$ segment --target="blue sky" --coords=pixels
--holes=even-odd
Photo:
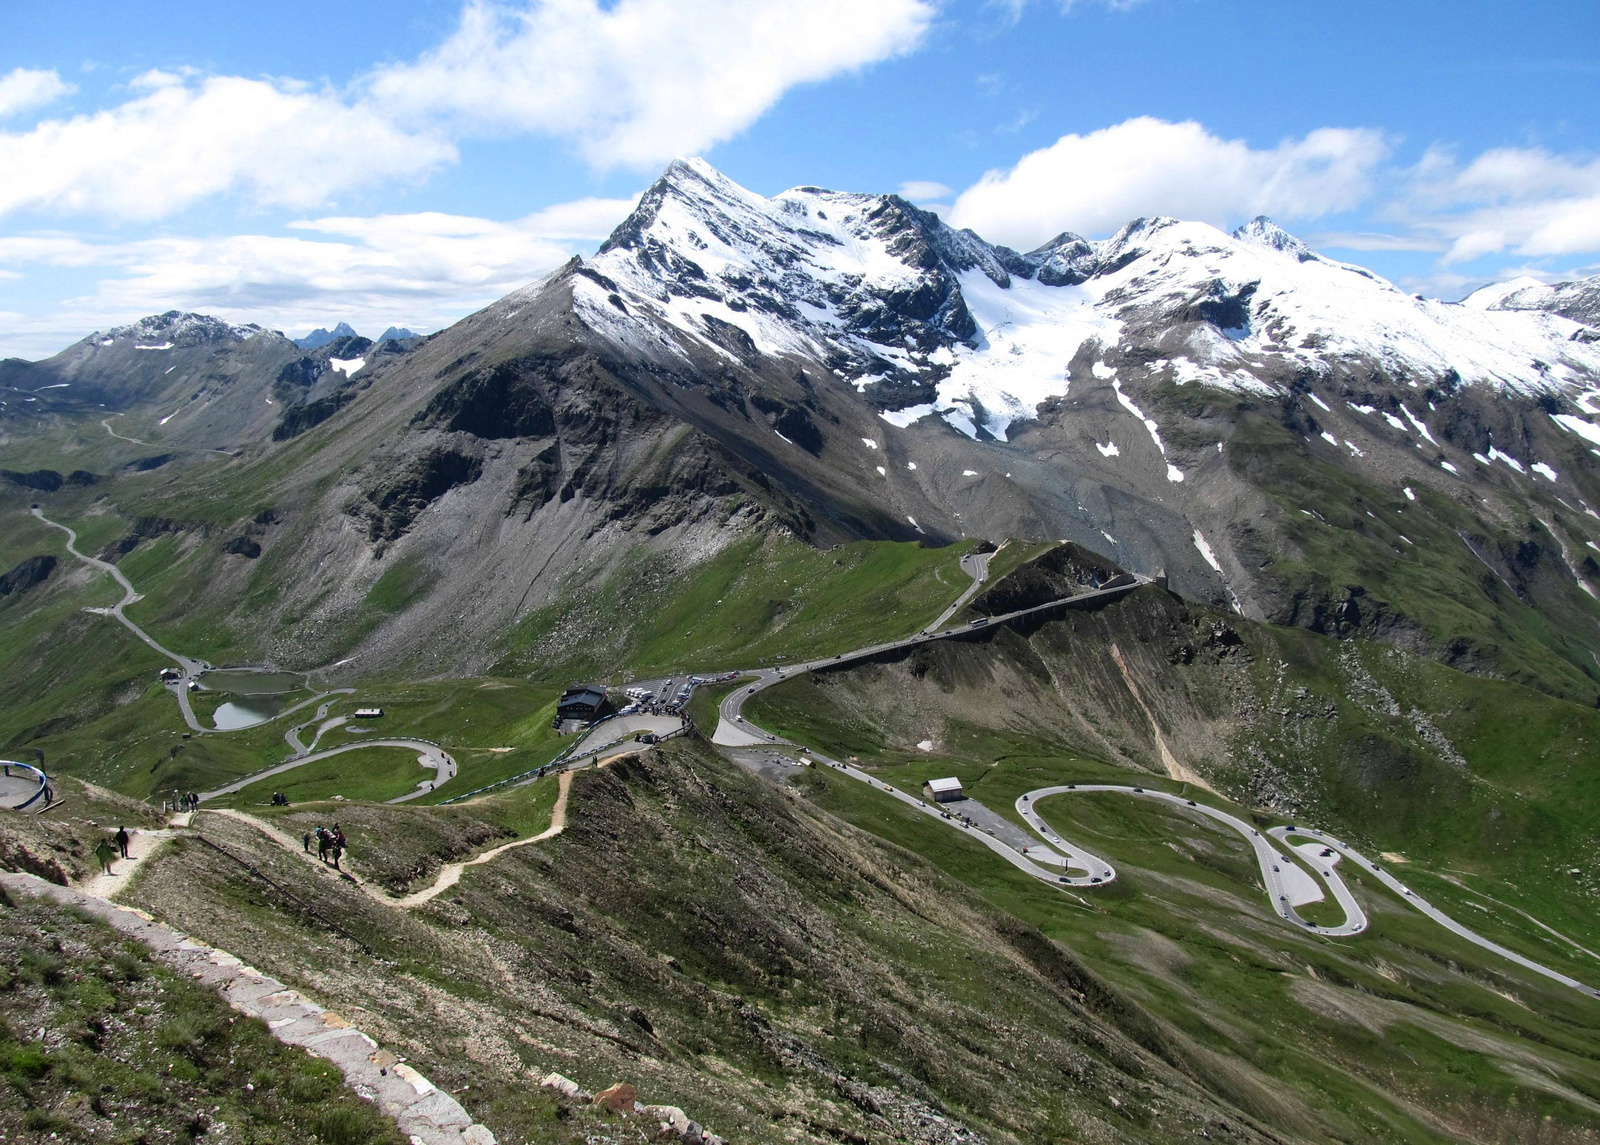
[[[1370,266],[1409,288],[1451,299],[1484,282],[1527,273],[1550,280],[1600,271],[1600,5],[1593,3],[1248,3],[1241,0],[479,0],[400,0],[256,7],[178,2],[137,5],[69,1],[11,9],[0,55],[0,356],[43,357],[93,330],[177,306],[298,332],[345,318],[370,335],[391,323],[433,330],[595,245],[670,157],[701,153],[737,181],[767,194],[801,183],[906,194],[993,240],[1027,248],[1066,228],[1099,238],[1134,215],[1164,213],[1230,226],[1264,212],[1331,255]]]

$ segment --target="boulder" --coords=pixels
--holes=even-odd
[[[643,1106],[642,1116],[657,1123],[660,1127],[663,1135],[669,1132],[680,1138],[686,1136],[688,1128],[691,1122],[686,1113],[680,1107],[659,1105]]]
[[[615,1083],[610,1087],[594,1095],[592,1103],[602,1106],[612,1113],[632,1112],[637,1100],[637,1093],[635,1087],[628,1083]]]
[[[551,1073],[542,1079],[540,1083],[542,1087],[551,1089],[574,1101],[586,1103],[592,1100],[592,1095],[581,1088],[578,1084],[558,1073]]]

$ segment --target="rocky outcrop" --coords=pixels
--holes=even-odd
[[[57,558],[50,555],[36,555],[24,559],[0,577],[0,596],[23,592],[45,582],[59,563]]]

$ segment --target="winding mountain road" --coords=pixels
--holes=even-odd
[[[833,769],[973,838],[1021,872],[1063,891],[1103,886],[1116,880],[1115,867],[1087,849],[1064,840],[1037,812],[1038,801],[1071,794],[1109,793],[1154,801],[1221,824],[1241,834],[1252,848],[1272,910],[1302,931],[1333,937],[1357,935],[1369,927],[1366,913],[1336,869],[1338,857],[1347,859],[1453,934],[1522,967],[1592,997],[1600,998],[1599,990],[1495,943],[1446,915],[1350,846],[1319,831],[1301,827],[1275,827],[1263,832],[1233,814],[1182,796],[1129,785],[1075,784],[1039,788],[1017,798],[1016,810],[1044,845],[1015,846],[999,837],[1002,831],[961,814],[959,805],[940,805],[918,798],[849,764],[800,748],[813,764]],[[779,745],[798,746],[752,723],[741,714],[744,704],[760,691],[805,673],[846,665],[879,654],[965,634],[1037,614],[1122,595],[1151,581],[1144,577],[990,618],[982,624],[940,628],[974,592],[987,573],[987,560],[981,568],[962,563],[975,583],[935,624],[914,636],[815,661],[740,673],[757,679],[737,688],[722,700],[713,744],[733,749]],[[1321,898],[1320,891],[1300,897],[1317,882],[1327,889],[1344,913],[1343,921],[1325,926],[1304,920],[1295,907]],[[1291,836],[1312,841],[1310,846],[1292,844]]]
[[[455,777],[459,769],[456,760],[439,745],[421,739],[399,738],[359,741],[321,752],[310,751],[301,743],[298,732],[326,716],[332,696],[354,694],[354,688],[335,688],[310,697],[261,722],[283,718],[314,704],[320,704],[313,719],[290,728],[284,735],[294,755],[287,761],[201,795],[202,800],[237,791],[262,779],[325,758],[366,747],[391,746],[418,750],[420,765],[435,771],[434,779],[420,781],[416,789],[388,802],[408,802],[431,792]],[[98,614],[112,616],[143,642],[178,666],[180,676],[167,687],[174,693],[187,726],[195,733],[214,734],[224,729],[208,728],[198,722],[189,700],[190,682],[212,667],[203,660],[186,656],[166,648],[124,614],[125,607],[143,598],[118,566],[85,554],[76,547],[77,534],[71,527],[49,519],[36,504],[29,512],[41,522],[65,533],[68,552],[85,564],[109,574],[123,590],[122,600],[108,608],[89,609]]]
[[[429,792],[442,785],[458,773],[457,761],[440,746],[427,741],[409,738],[369,739],[295,757],[212,790],[200,793],[202,802],[237,792],[263,780],[317,761],[360,749],[375,747],[390,747],[417,750],[421,767],[435,770],[434,780],[423,780],[416,790],[387,801],[393,803],[409,801]]]
[[[780,743],[781,739],[749,723],[741,714],[742,707],[749,698],[771,686],[806,673],[845,665],[888,652],[901,650],[932,642],[980,632],[991,626],[998,627],[1016,620],[1056,610],[1113,599],[1151,582],[1150,578],[1133,575],[1124,583],[1112,585],[949,628],[930,627],[909,637],[873,645],[830,657],[774,668],[759,668],[737,673],[743,676],[756,676],[756,680],[729,693],[719,704],[719,722],[711,741],[719,746],[740,747]],[[968,570],[975,584],[962,595],[968,598],[988,573],[987,560]]]

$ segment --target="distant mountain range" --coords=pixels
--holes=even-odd
[[[1599,279],[1547,287],[1517,282],[1453,305],[1408,294],[1366,270],[1323,257],[1264,218],[1232,232],[1168,218],[1136,219],[1102,242],[1065,233],[1027,254],[990,244],[897,197],[802,187],[765,199],[698,161],[674,162],[592,259],[580,258],[424,341],[358,338],[346,323],[301,340],[181,314],[90,337],[44,363],[0,363],[6,431],[100,402],[157,441],[240,454],[240,478],[295,441],[296,465],[272,469],[279,503],[295,506],[279,568],[307,574],[338,547],[350,570],[322,608],[354,610],[394,555],[427,568],[430,588],[364,638],[385,657],[412,657],[447,630],[465,648],[583,585],[636,547],[678,563],[705,559],[740,535],[780,528],[821,546],[855,539],[1068,538],[1142,573],[1166,572],[1175,591],[1271,622],[1380,637],[1591,701],[1600,690],[1600,512],[1600,336],[1593,322]]]
[[[291,340],[301,349],[312,350],[319,349],[341,338],[360,337],[349,324],[341,321],[331,331],[325,328],[318,328],[303,337]],[[378,343],[409,339],[419,337],[407,328],[390,326],[374,341]]]

